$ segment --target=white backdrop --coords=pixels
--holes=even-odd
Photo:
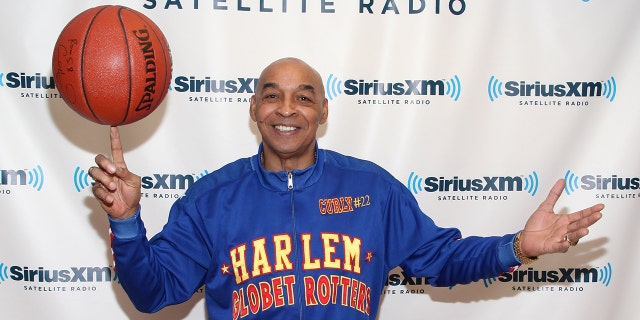
[[[263,67],[279,57],[296,56],[316,67],[326,81],[330,104],[329,122],[320,130],[319,146],[374,161],[384,167],[412,190],[424,210],[442,226],[457,226],[467,235],[492,235],[518,231],[558,177],[570,182],[556,208],[562,212],[574,211],[598,202],[606,203],[605,217],[580,244],[566,254],[548,256],[520,273],[449,288],[431,288],[421,279],[404,278],[400,269],[391,273],[378,319],[510,319],[628,319],[638,317],[633,291],[640,283],[637,227],[640,196],[640,155],[636,147],[640,117],[637,99],[640,47],[640,2],[629,0],[450,1],[446,0],[309,0],[297,1],[263,0],[51,1],[2,1],[0,15],[3,26],[0,56],[0,315],[1,319],[206,319],[202,292],[190,301],[149,316],[135,311],[112,273],[106,218],[91,196],[86,172],[95,154],[108,152],[108,128],[84,120],[65,105],[55,89],[27,81],[28,76],[51,84],[51,56],[57,36],[68,21],[85,9],[104,4],[122,4],[141,12],[157,22],[171,44],[174,65],[172,89],[160,108],[145,120],[121,128],[128,165],[148,182],[142,197],[148,231],[154,235],[166,221],[169,206],[185,189],[170,183],[176,177],[196,178],[235,159],[255,153],[260,138],[248,115],[249,92],[199,92],[186,84],[191,79],[247,81],[258,76]],[[372,95],[355,88],[358,83],[402,83],[408,95]],[[477,179],[486,190],[464,191],[439,187],[438,181],[466,181]],[[430,81],[443,92],[420,92],[421,80]]]

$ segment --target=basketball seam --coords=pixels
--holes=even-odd
[[[101,119],[94,111],[90,104],[86,93],[85,86],[85,76],[84,72],[85,62],[84,63],[85,57],[85,49],[89,33],[95,20],[100,13],[110,6],[105,6],[98,11],[92,18],[90,23],[88,24],[87,29],[85,33],[82,47],[80,67],[81,68],[80,77],[81,75],[82,93],[87,107],[96,120],[102,124],[106,124],[106,122]]]
[[[122,20],[122,11],[126,9],[125,7],[120,7],[118,11],[118,17],[122,30],[124,37],[127,55],[128,64],[129,70],[128,74],[129,82],[129,88],[127,105],[123,119],[116,125],[120,125],[126,122],[130,108],[131,108],[131,102],[133,90],[133,80],[132,75],[133,69],[131,59],[131,54],[126,29]]]

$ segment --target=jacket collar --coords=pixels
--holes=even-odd
[[[263,144],[261,143],[258,150],[258,153],[250,158],[252,168],[256,173],[260,182],[265,188],[276,191],[289,191],[288,187],[289,181],[289,173],[286,171],[279,171],[277,172],[265,170],[261,162],[261,155],[263,151]],[[292,174],[293,190],[299,190],[310,186],[317,182],[322,174],[324,167],[324,163],[325,155],[324,150],[319,149],[316,141],[315,149],[316,157],[314,164],[302,170],[292,170]]]

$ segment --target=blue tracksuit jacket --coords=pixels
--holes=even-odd
[[[141,311],[154,312],[168,305],[183,302],[204,284],[208,317],[215,319],[375,319],[388,272],[399,265],[411,276],[427,277],[432,285],[447,286],[499,275],[519,263],[513,252],[513,234],[497,237],[471,237],[462,239],[458,229],[439,227],[421,211],[414,197],[405,186],[376,164],[317,148],[315,164],[307,169],[290,172],[266,172],[260,164],[261,145],[258,154],[231,163],[197,181],[172,207],[168,222],[161,232],[148,241],[139,213],[131,219],[111,222],[113,252],[120,282],[136,307]]]

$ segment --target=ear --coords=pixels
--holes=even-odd
[[[319,123],[322,124],[323,124],[327,121],[328,117],[328,99],[324,98],[323,102],[322,111]]]
[[[256,100],[255,95],[252,95],[250,101],[250,108],[249,110],[251,119],[255,122],[257,122],[256,109]]]

